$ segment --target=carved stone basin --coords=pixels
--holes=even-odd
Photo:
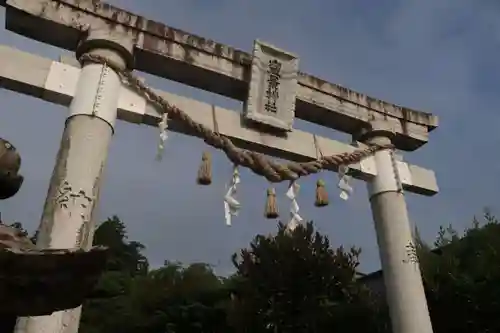
[[[17,229],[4,225],[0,225],[0,313],[21,316],[46,315],[56,311],[78,307],[92,291],[98,280],[105,266],[107,257],[107,249],[103,247],[95,247],[88,251],[80,250],[42,250],[36,249],[34,244]]]

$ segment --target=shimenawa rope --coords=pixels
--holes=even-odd
[[[289,162],[282,164],[275,161],[262,154],[236,147],[229,138],[215,132],[203,125],[196,122],[182,110],[168,102],[139,80],[131,71],[123,69],[112,61],[101,56],[86,53],[79,58],[80,63],[89,62],[106,65],[118,73],[123,83],[129,86],[145,97],[147,101],[155,105],[161,115],[167,113],[169,118],[180,122],[211,146],[223,151],[234,165],[242,166],[248,168],[257,174],[263,176],[270,182],[277,183],[284,181],[293,181],[301,177],[320,172],[322,169],[329,170],[334,169],[340,166],[356,163],[380,150],[395,148],[392,144],[384,145],[371,145],[366,148],[356,150],[352,152],[328,156],[322,156],[310,162]]]

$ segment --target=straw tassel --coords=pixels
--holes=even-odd
[[[198,171],[197,180],[197,184],[202,185],[210,185],[212,181],[211,170],[211,158],[210,153],[206,151],[207,152],[203,152],[201,164]]]
[[[318,207],[323,207],[328,205],[329,201],[328,194],[325,187],[325,182],[321,179],[317,181],[316,190],[316,195],[315,206]]]
[[[274,188],[269,188],[267,191],[267,199],[265,208],[265,212],[264,214],[266,218],[271,219],[276,219],[279,215],[276,199],[276,193]]]

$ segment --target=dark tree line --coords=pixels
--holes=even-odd
[[[311,333],[334,332],[360,332],[381,333],[390,332],[388,313],[383,297],[375,295],[357,279],[360,249],[332,248],[327,237],[315,231],[312,222],[300,227],[290,234],[281,223],[275,235],[269,236],[257,235],[248,247],[231,257],[236,271],[231,277],[217,277],[209,265],[202,263],[187,265],[166,261],[161,268],[151,269],[143,253],[144,245],[128,239],[124,223],[118,217],[114,216],[100,224],[95,233],[94,244],[109,246],[111,254],[107,267],[93,293],[84,305],[80,333],[215,333],[304,332]],[[500,268],[498,264],[500,245],[500,226],[495,217],[486,212],[481,222],[475,218],[472,225],[461,237],[451,228],[442,228],[432,248],[416,237],[425,286],[435,333],[460,332],[500,332],[500,320],[496,314],[500,312]],[[16,227],[23,229],[19,222]]]
[[[350,325],[354,328],[365,329],[372,328],[376,318],[371,316],[368,291],[356,281],[356,271],[360,250],[355,248],[348,250],[331,248],[327,237],[315,232],[311,222],[290,234],[281,223],[275,236],[257,236],[248,248],[233,256],[236,273],[228,278],[222,278],[215,275],[210,266],[199,262],[187,266],[174,262],[166,262],[162,268],[148,269],[147,259],[140,253],[144,248],[140,243],[128,241],[124,225],[116,216],[102,223],[96,231],[94,244],[110,246],[112,255],[108,268],[96,289],[97,298],[88,300],[84,306],[81,328],[82,333],[132,333],[197,332],[327,332],[332,328]],[[374,322],[349,320],[347,312],[360,314],[360,310]]]

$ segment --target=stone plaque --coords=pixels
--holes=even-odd
[[[250,120],[265,124],[284,131],[291,131],[293,126],[296,95],[297,91],[298,65],[299,61],[297,56],[266,43],[256,40],[254,44],[251,78],[249,90],[248,98],[245,104],[245,117]]]

